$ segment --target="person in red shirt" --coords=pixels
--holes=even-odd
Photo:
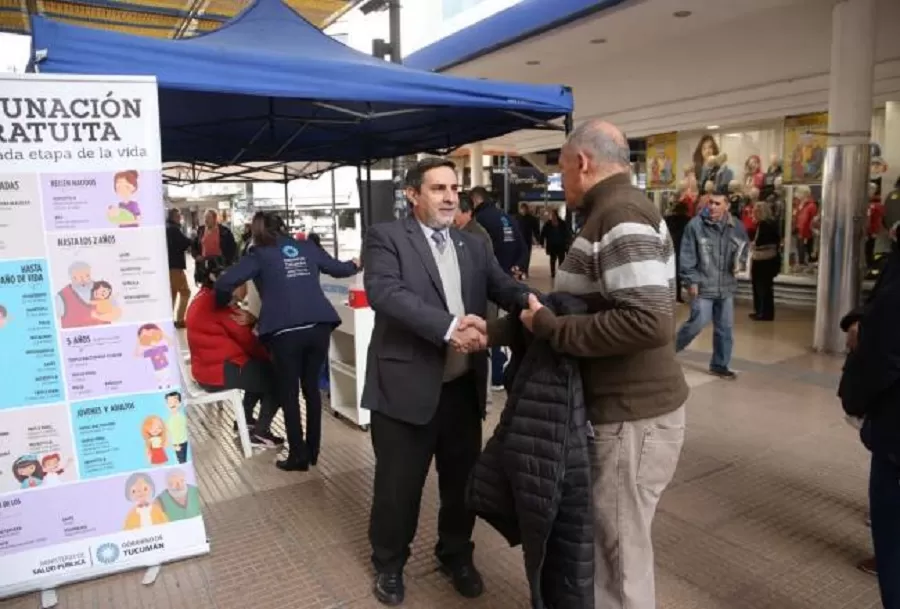
[[[194,379],[205,390],[212,392],[227,389],[240,389],[244,391],[243,404],[252,444],[272,449],[283,444],[284,440],[272,434],[269,428],[279,406],[274,389],[273,370],[268,353],[250,327],[240,324],[236,319],[240,312],[236,305],[223,308],[217,308],[214,286],[216,280],[226,269],[224,258],[200,258],[196,263],[195,278],[200,290],[189,306],[186,317],[188,345],[191,357],[191,372]],[[234,292],[236,303],[245,296],[247,288],[243,285]],[[253,411],[259,401],[261,405],[259,420],[254,420]]]
[[[797,196],[799,200],[796,215],[796,228],[798,239],[799,263],[802,265],[812,261],[814,250],[814,241],[813,222],[818,213],[818,207],[808,188],[802,186],[797,188]]]

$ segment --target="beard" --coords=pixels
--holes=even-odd
[[[73,290],[80,299],[86,302],[92,301],[93,282],[84,284],[78,283],[72,283],[71,286]]]
[[[188,490],[186,489],[176,490],[169,489],[169,493],[172,498],[178,503],[183,505],[186,504],[188,495]]]

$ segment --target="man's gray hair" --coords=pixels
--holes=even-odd
[[[631,155],[627,139],[621,134],[604,127],[604,123],[597,121],[588,121],[578,126],[569,136],[565,145],[571,148],[582,152],[589,156],[598,164],[610,164],[627,168],[631,168]]]
[[[85,271],[90,272],[91,268],[89,264],[85,262],[81,261],[74,261],[69,267],[69,276],[70,276],[79,271]]]

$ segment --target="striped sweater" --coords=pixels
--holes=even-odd
[[[674,248],[663,218],[643,192],[633,187],[627,174],[619,174],[601,182],[585,195],[583,209],[588,216],[557,275],[555,290],[580,295],[588,304],[591,314],[576,316],[557,316],[545,307],[534,316],[534,333],[549,341],[558,351],[581,358],[586,397],[592,423],[599,424],[654,418],[678,409],[688,398],[688,387],[674,351],[675,315],[675,261]]]

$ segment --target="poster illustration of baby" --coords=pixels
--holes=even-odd
[[[148,359],[152,368],[159,389],[171,388],[174,384],[172,372],[168,355],[173,342],[162,330],[157,324],[144,324],[137,330],[137,343],[135,351],[135,357]]]
[[[36,455],[29,454],[21,456],[15,460],[12,466],[12,471],[13,475],[19,484],[21,489],[29,489],[41,486],[44,480],[45,473]]]
[[[168,445],[167,431],[166,426],[160,416],[156,415],[149,415],[144,421],[141,427],[141,432],[145,445],[148,461],[150,465],[158,466],[168,464],[169,458],[166,449]]]
[[[107,210],[107,217],[111,223],[121,228],[139,227],[141,219],[141,211],[138,203],[133,199],[138,189],[139,173],[133,169],[115,173],[113,180],[114,190],[119,201],[116,205],[109,206]]]
[[[169,522],[168,518],[156,498],[156,489],[155,484],[151,477],[145,473],[138,472],[130,475],[126,481],[124,492],[126,500],[133,505],[125,517],[124,530],[133,530]]]
[[[4,305],[0,305],[0,330],[2,330],[7,324],[9,320],[9,315],[8,311]]]

